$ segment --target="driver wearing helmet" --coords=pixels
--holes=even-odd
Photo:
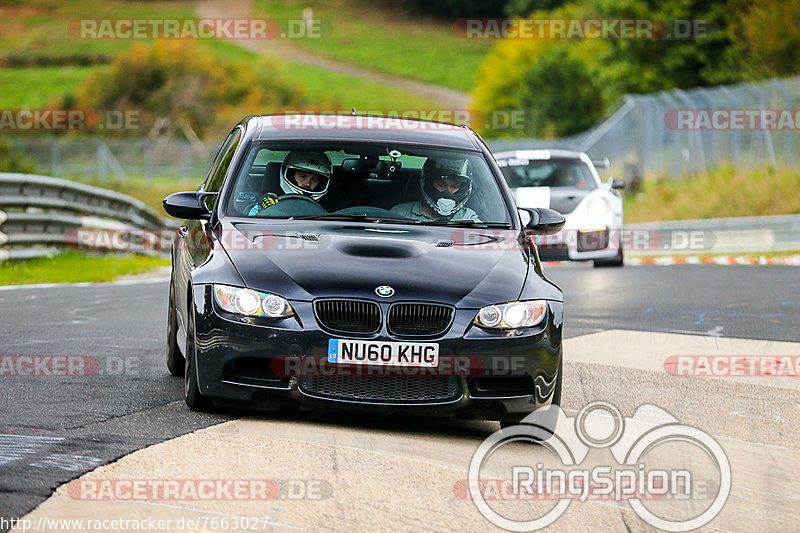
[[[470,161],[462,156],[449,159],[438,159],[428,158],[422,168],[421,177],[422,199],[397,205],[390,210],[395,213],[406,218],[423,221],[443,218],[448,220],[457,221],[465,220],[480,221],[475,211],[465,206],[472,193],[473,187],[472,165]]]
[[[330,160],[324,152],[300,151],[292,151],[285,157],[280,170],[280,187],[284,194],[304,195],[318,202],[328,191],[332,170],[332,165]],[[279,196],[274,192],[269,192],[264,195],[249,212],[249,216],[254,216],[270,206],[279,202]]]

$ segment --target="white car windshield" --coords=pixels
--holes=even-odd
[[[573,188],[583,190],[595,190],[598,186],[596,180],[589,167],[581,159],[569,158],[556,158],[543,160],[531,159],[518,159],[510,158],[498,162],[509,187],[513,188],[524,187],[542,187]]]

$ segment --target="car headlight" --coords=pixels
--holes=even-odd
[[[596,196],[591,199],[587,206],[587,212],[591,217],[595,218],[599,218],[603,217],[608,213],[609,209],[609,202],[604,197],[600,196]]]
[[[487,306],[480,309],[473,322],[477,325],[484,328],[503,329],[514,329],[534,326],[541,322],[545,315],[546,305],[545,301],[516,301],[507,303]]]
[[[256,316],[272,318],[286,318],[294,315],[294,311],[287,300],[277,295],[255,291],[250,289],[233,287],[222,285],[214,285],[213,291],[216,302],[222,309],[228,312],[246,316]]]

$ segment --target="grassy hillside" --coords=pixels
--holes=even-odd
[[[12,65],[27,65],[0,67],[0,108],[43,107],[72,92],[93,69],[105,67],[101,63],[138,41],[109,39],[83,40],[69,36],[68,23],[81,18],[193,18],[198,1],[152,1],[140,3],[115,0],[38,0],[7,5],[0,3],[0,17],[4,22],[0,32],[0,60]],[[313,108],[327,108],[339,104],[348,109],[353,106],[374,109],[421,108],[437,108],[435,103],[402,90],[348,75],[294,62],[284,62],[284,70],[304,86]],[[212,53],[228,60],[255,59],[256,54],[228,41],[205,40],[199,43]]]
[[[392,7],[390,3],[377,3],[364,0],[309,0],[299,3],[274,0],[256,0],[255,16],[272,18],[277,20],[302,19],[302,10],[310,6],[314,18],[322,21],[322,27],[331,33],[323,38],[286,40],[293,46],[343,62],[468,92],[472,89],[477,71],[493,42],[489,40],[470,40],[458,38],[453,31],[453,21],[444,21],[408,15]]]
[[[792,214],[800,213],[800,170],[795,169],[775,171],[766,170],[744,171],[728,167],[699,177],[658,183],[648,182],[643,191],[637,194],[626,196],[624,210],[625,221],[629,223],[668,220],[726,217]]]

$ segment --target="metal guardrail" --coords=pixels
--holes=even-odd
[[[155,211],[136,199],[117,192],[52,177],[11,173],[0,173],[0,260],[30,258],[55,254],[62,249],[76,244],[75,232],[81,229],[144,233],[153,232],[153,240],[163,239],[163,231],[168,226]],[[165,248],[153,249],[126,247],[124,239],[100,239],[94,243],[87,239],[81,243],[82,247],[98,250],[128,250],[149,254],[159,254]]]
[[[742,253],[753,252],[779,252],[800,250],[800,215],[779,215],[775,216],[742,217],[667,221],[625,225],[626,231],[658,232],[662,242],[660,249],[632,250],[625,251],[630,255],[690,255]]]

